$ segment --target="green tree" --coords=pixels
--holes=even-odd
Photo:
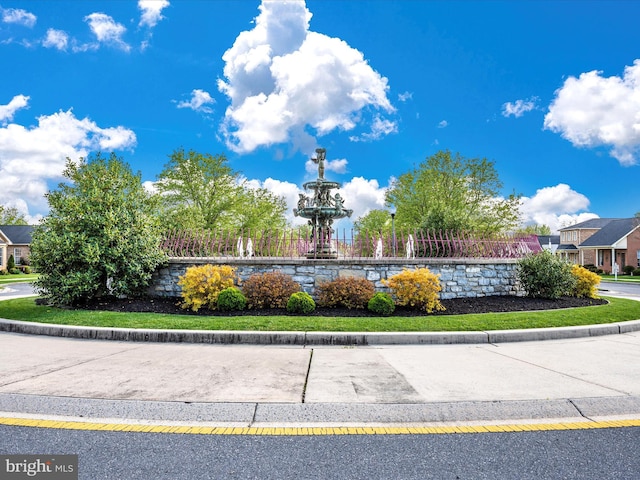
[[[272,230],[283,229],[287,224],[285,214],[287,208],[286,201],[263,188],[257,188],[257,189],[245,187],[234,209],[234,214],[231,220],[229,227],[234,229],[247,230]]]
[[[73,305],[109,295],[139,296],[145,293],[154,270],[167,259],[159,247],[161,238],[159,226],[153,213],[157,206],[142,186],[140,174],[133,174],[129,166],[112,153],[108,159],[99,153],[87,161],[83,159],[76,163],[68,159],[63,175],[70,182],[59,184],[58,189],[45,194],[51,211],[34,230],[31,247],[31,261],[41,275],[35,283],[41,295],[54,305]]]
[[[158,177],[157,188],[161,196],[166,224],[172,227],[199,228],[218,228],[223,222],[225,216],[230,215],[240,196],[242,189],[239,183],[240,173],[233,171],[224,155],[201,154],[192,150],[186,152],[181,148],[170,154],[170,159]]]
[[[537,224],[535,225],[528,225],[524,227],[517,230],[516,233],[525,234],[545,235],[546,236],[551,235],[551,228],[546,225]]]
[[[0,225],[26,225],[28,224],[23,214],[20,213],[17,208],[0,205]]]
[[[500,197],[501,183],[493,162],[483,158],[464,158],[459,153],[453,154],[448,150],[438,152],[428,158],[415,169],[400,176],[392,184],[386,195],[386,203],[396,207],[396,220],[399,228],[408,229],[426,229],[464,231],[476,233],[495,233],[513,230],[517,226],[519,218],[519,196],[512,194],[505,198]]]
[[[261,188],[256,189],[249,187],[241,175],[230,167],[226,156],[222,155],[201,154],[192,150],[188,152],[181,149],[174,151],[158,178],[156,185],[161,198],[163,222],[171,228],[240,229],[271,229],[280,228],[286,225],[285,215],[286,205],[285,200]]]
[[[370,210],[366,215],[358,218],[354,223],[354,230],[358,233],[378,234],[383,233],[383,234],[390,233],[392,228],[392,219],[389,211],[380,209]]]

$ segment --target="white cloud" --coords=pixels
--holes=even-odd
[[[379,115],[376,115],[373,120],[370,132],[361,134],[360,136],[351,136],[350,140],[355,142],[362,141],[368,142],[377,140],[392,133],[397,133],[398,129],[397,123],[380,117]]]
[[[55,48],[59,50],[66,50],[67,46],[69,42],[69,38],[67,33],[63,31],[50,28],[47,32],[46,38],[43,40],[42,45],[47,48]]]
[[[502,107],[502,115],[505,117],[513,116],[517,118],[521,117],[527,112],[534,110],[536,107],[537,97],[533,97],[526,100],[519,99],[514,102],[516,103],[508,102],[504,103]]]
[[[440,121],[437,127],[440,128],[446,128],[448,126],[448,122],[445,120],[441,120],[443,121]]]
[[[224,78],[218,81],[219,90],[228,96],[231,102],[226,112],[222,130],[229,148],[240,153],[250,152],[259,147],[296,140],[308,126],[315,130],[316,135],[323,135],[335,130],[350,131],[363,121],[360,114],[367,106],[389,113],[395,111],[387,97],[387,80],[371,68],[360,52],[338,38],[333,38],[309,30],[311,15],[303,0],[289,1],[263,0],[253,30],[241,32],[233,46],[222,55],[225,62]]]
[[[544,120],[544,128],[557,133],[577,147],[592,147],[606,146],[611,148],[610,155],[618,160],[621,165],[629,166],[637,163],[637,155],[640,149],[640,60],[635,60],[633,65],[625,67],[623,76],[602,77],[602,72],[594,71],[583,73],[577,78],[572,76],[567,79],[562,87],[555,92],[555,97]]]
[[[92,151],[129,149],[136,145],[136,137],[134,132],[121,126],[110,128],[102,128],[88,118],[77,119],[71,110],[37,117],[38,125],[26,127],[22,125],[11,123],[0,128],[0,177],[2,185],[0,189],[0,204],[27,204],[30,209],[43,212],[47,207],[44,195],[48,189],[47,181],[60,179],[67,157],[74,159],[85,157]]]
[[[539,189],[533,197],[523,197],[521,203],[522,224],[536,224],[549,226],[553,232],[557,232],[562,227],[597,217],[599,215],[587,212],[590,202],[587,197],[573,190],[566,184],[557,184],[559,185]]]
[[[122,38],[127,29],[124,26],[114,21],[112,17],[103,13],[92,13],[84,18],[85,22],[88,22],[92,32],[94,33],[99,43],[114,46],[128,52],[131,48]]]
[[[388,187],[381,187],[376,179],[372,179],[368,180],[362,177],[354,177],[351,181],[344,183],[339,191],[344,200],[344,204],[345,208],[354,210],[351,219],[352,222],[358,218],[364,216],[370,211],[376,209],[385,209],[385,193]]]
[[[181,101],[177,103],[177,108],[188,108],[201,113],[212,113],[213,109],[207,106],[207,105],[215,103],[215,100],[211,97],[209,93],[203,90],[199,89],[194,89],[191,93],[191,99],[188,101]]]
[[[2,9],[0,6],[0,10],[2,13],[2,21],[5,23],[13,23],[22,25],[31,28],[36,24],[37,18],[35,15],[22,9],[13,9],[15,8]]]
[[[16,111],[17,111],[28,106],[29,96],[21,95],[17,95],[12,98],[8,105],[0,105],[0,124],[6,125],[7,121],[12,121]]]
[[[162,15],[162,10],[170,5],[169,0],[138,0],[138,8],[142,11],[139,26],[145,26],[152,28],[156,26],[158,22],[164,18]]]
[[[398,95],[398,100],[401,102],[405,102],[413,99],[413,92],[409,92],[407,91]]]

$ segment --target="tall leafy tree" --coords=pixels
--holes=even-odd
[[[159,192],[163,215],[163,220],[167,226],[176,228],[235,229],[267,229],[280,228],[286,224],[285,216],[286,206],[284,200],[261,188],[251,188],[241,174],[230,167],[226,156],[220,154],[216,155],[204,154],[191,150],[178,149],[172,153],[169,161],[159,175],[156,185]]]
[[[386,194],[386,203],[395,206],[397,214],[396,219],[399,228],[465,231],[477,233],[493,233],[513,230],[518,225],[519,211],[519,196],[512,194],[505,198],[500,197],[501,184],[493,162],[483,158],[464,158],[459,153],[453,154],[447,150],[440,151],[429,157],[415,169],[402,175],[395,180]]]
[[[156,186],[161,196],[165,214],[165,220],[170,226],[196,228],[217,228],[224,222],[224,217],[230,214],[240,197],[242,189],[239,184],[240,174],[229,167],[227,158],[223,155],[202,154],[191,150],[187,152],[182,148],[171,153],[169,161],[159,175]]]
[[[230,227],[243,230],[271,230],[284,228],[287,224],[285,214],[287,208],[286,201],[263,188],[248,188],[244,188],[239,202],[237,203]]]
[[[362,232],[366,232],[371,235],[376,235],[382,233],[387,233],[391,232],[392,222],[389,210],[375,209],[370,211],[365,215],[357,219],[354,223],[354,230],[359,233]]]
[[[17,208],[13,207],[6,206],[0,205],[0,225],[26,225],[28,224],[23,214],[20,213]]]
[[[145,293],[154,270],[167,259],[159,247],[161,238],[160,231],[154,212],[157,207],[153,199],[142,186],[140,174],[133,174],[129,166],[113,153],[107,159],[100,154],[86,160],[75,162],[68,159],[63,175],[69,182],[59,184],[58,189],[46,194],[51,211],[34,230],[31,247],[31,260],[41,275],[35,283],[40,293],[54,305],[73,305],[109,295],[137,296]]]

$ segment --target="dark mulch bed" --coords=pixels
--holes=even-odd
[[[440,301],[446,309],[444,312],[434,312],[433,315],[445,315],[478,313],[546,310],[606,304],[607,300],[564,297],[556,300],[509,296],[489,296],[485,297],[452,299]],[[172,298],[142,298],[138,299],[106,299],[79,307],[84,309],[129,312],[148,312],[170,314],[183,314],[225,316],[234,315],[291,315],[284,309],[245,310],[240,312],[227,312],[211,311],[204,308],[197,312],[183,309],[179,305],[180,299]],[[374,316],[366,309],[325,308],[318,307],[310,316]],[[409,316],[424,315],[422,311],[398,307],[392,315],[399,316]]]

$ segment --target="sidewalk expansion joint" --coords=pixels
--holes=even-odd
[[[590,421],[594,421],[593,419],[584,414],[577,404],[571,399],[568,399],[568,401],[575,409],[580,415],[582,417]]]
[[[312,347],[310,350],[309,360],[306,373],[302,392],[301,399],[301,403],[304,404],[305,402],[307,386],[308,384],[311,366],[313,357],[314,350]]]

